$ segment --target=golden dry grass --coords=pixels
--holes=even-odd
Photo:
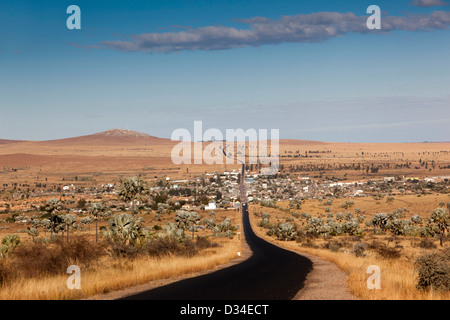
[[[403,248],[401,257],[397,259],[384,259],[369,249],[365,257],[356,257],[349,248],[338,252],[333,252],[320,246],[327,241],[323,239],[313,239],[318,248],[302,247],[301,243],[280,241],[266,235],[267,230],[257,226],[260,219],[255,216],[253,212],[268,212],[271,216],[271,221],[283,221],[289,216],[280,210],[252,205],[250,209],[250,219],[253,228],[258,235],[276,244],[298,252],[303,252],[315,255],[327,261],[334,263],[348,275],[348,285],[350,292],[358,298],[368,300],[450,300],[450,292],[426,291],[416,289],[418,273],[414,266],[415,259],[420,255],[431,251],[412,246],[413,242],[420,239],[408,237],[397,237],[396,239]],[[371,276],[367,272],[367,268],[372,265],[380,266],[381,276],[381,289],[367,289],[367,279]],[[435,201],[439,201],[439,197],[431,196],[421,198],[420,208],[422,217],[428,216],[434,206]],[[373,208],[375,200],[366,198],[364,199],[355,199],[355,207],[361,206],[369,217],[378,211]],[[316,200],[308,200],[303,207],[313,216],[318,216],[322,213],[324,208],[318,205]],[[381,242],[386,242],[386,238],[391,238],[391,235],[377,236],[370,234],[359,241],[377,240]],[[404,200],[414,206],[414,197],[405,196]],[[346,237],[334,237],[333,239],[338,240]],[[387,211],[396,210],[395,205]],[[341,201],[335,201],[337,207]],[[437,238],[433,242],[438,243]],[[414,210],[417,214],[419,210]]]
[[[177,256],[173,255],[160,258],[148,257],[142,257],[134,259],[103,257],[97,266],[87,270],[81,270],[82,290],[68,290],[65,282],[69,276],[62,271],[60,276],[51,276],[35,279],[17,279],[12,283],[0,288],[0,299],[52,300],[57,299],[78,299],[142,284],[156,280],[169,280],[178,277],[214,269],[218,266],[238,257],[237,252],[243,252],[242,239],[236,236],[232,239],[211,237],[211,232],[207,230],[199,230],[195,236],[205,236],[220,246],[202,250],[196,255],[192,257]],[[175,213],[162,215],[158,219],[152,214],[141,214],[145,226],[150,228],[156,224],[162,226],[174,221]],[[215,220],[219,222],[229,217],[233,225],[239,225],[239,231],[242,232],[241,214],[234,210],[216,210]],[[18,234],[24,243],[29,243],[32,239],[24,233],[18,233],[18,229],[23,229],[24,225],[12,224],[2,224],[8,225],[8,229],[0,230],[0,239],[7,234]],[[93,224],[88,230],[71,232],[71,236],[81,236],[95,242],[95,228]],[[104,220],[98,226],[107,225]],[[192,235],[187,231],[187,237]],[[47,237],[41,233],[40,237]],[[202,216],[207,215],[205,211]]]
[[[232,240],[220,240],[221,247],[207,249],[193,257],[168,256],[160,258],[143,257],[132,260],[126,259],[113,259],[109,258],[96,267],[85,271],[81,270],[81,290],[68,290],[66,283],[69,275],[63,275],[32,279],[20,279],[9,285],[5,285],[0,288],[0,300],[47,300],[78,299],[87,297],[146,283],[151,281],[169,279],[214,269],[218,266],[238,257],[237,252],[242,251],[241,242],[236,238]]]

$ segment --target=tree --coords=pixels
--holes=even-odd
[[[18,235],[8,235],[3,238],[1,242],[0,253],[0,257],[4,258],[5,257],[10,253],[21,243],[20,238]]]
[[[84,198],[80,198],[77,203],[77,208],[80,209],[84,209],[87,203],[87,202]]]
[[[142,201],[146,195],[150,194],[149,188],[147,182],[140,177],[132,177],[123,179],[119,189],[118,197],[123,201],[127,202],[131,202],[133,213],[134,215],[136,212],[135,206],[137,201]]]
[[[446,230],[448,232],[450,225],[450,217],[447,210],[443,208],[436,208],[432,213],[430,218],[430,222],[436,225],[439,231],[440,237],[440,246],[443,246],[443,236]]]
[[[195,212],[194,212],[181,211],[176,214],[175,220],[177,224],[177,227],[182,229],[185,230],[192,230],[192,238],[194,238],[195,227],[199,224],[201,219],[199,215]]]
[[[58,214],[62,209],[62,202],[55,198],[50,198],[46,203],[44,209],[48,216],[49,216],[50,224],[50,230],[51,232],[50,239],[54,232],[57,233],[61,230],[62,219],[58,215]]]
[[[89,217],[84,217],[80,219],[80,224],[85,225],[89,225],[89,231],[90,229],[90,225],[93,221],[94,220]]]
[[[33,243],[37,237],[38,237],[39,233],[38,229],[35,227],[28,227],[27,231],[25,232],[32,237]]]
[[[96,202],[91,205],[91,206],[89,210],[89,214],[91,218],[95,221],[96,241],[97,243],[98,241],[98,220],[106,217],[110,215],[111,212],[106,210],[105,206],[102,203]]]
[[[69,241],[69,235],[70,227],[71,227],[75,226],[76,222],[76,218],[77,219],[74,215],[70,214],[64,214],[66,215],[62,215],[61,217],[65,226],[65,227],[67,234],[67,241]]]
[[[210,218],[205,218],[204,221],[204,225],[205,225],[207,229],[212,230],[216,225],[216,223],[214,219]]]
[[[109,229],[105,232],[105,236],[115,242],[125,245],[125,244],[136,245],[140,237],[143,233],[142,218],[137,218],[133,215],[125,213],[114,215],[109,221]]]
[[[380,214],[375,214],[373,218],[372,219],[371,223],[375,228],[375,233],[379,233],[381,231],[386,231],[388,227],[388,215],[385,213],[378,213]]]

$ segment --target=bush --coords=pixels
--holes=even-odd
[[[175,239],[179,242],[183,242],[184,241],[186,237],[184,233],[184,230],[180,228],[178,228],[176,224],[172,222],[169,222],[165,227],[164,225],[163,231],[160,235],[160,237],[169,237]]]
[[[325,249],[327,249],[333,252],[337,252],[345,245],[342,242],[338,241],[330,241],[332,242],[327,242],[321,246]]]
[[[427,289],[432,288],[436,290],[445,291],[450,291],[450,248],[446,248],[445,250],[433,253],[420,256],[416,261],[415,264],[418,270],[419,276],[417,286],[417,288],[422,289]]]
[[[401,257],[401,249],[399,248],[391,247],[384,245],[380,245],[376,250],[378,255],[383,258],[388,259],[396,259]]]
[[[437,247],[431,239],[427,239],[425,238],[421,240],[417,245],[419,248],[428,249],[436,249]]]
[[[404,235],[408,229],[409,225],[409,223],[408,225],[409,220],[401,220],[396,218],[394,219],[388,223],[388,226],[392,234],[397,235]]]
[[[301,217],[307,220],[311,219],[311,215],[304,212],[302,212]]]
[[[234,226],[231,224],[231,220],[227,217],[223,222],[218,224],[213,228],[213,232],[215,236],[220,237],[228,237],[232,238],[235,234],[234,232],[238,230],[240,226]]]
[[[105,252],[104,248],[100,245],[82,238],[74,238],[68,242],[59,241],[53,244],[47,244],[39,242],[20,246],[15,250],[12,256],[11,269],[14,274],[27,277],[33,277],[38,276],[64,273],[66,269],[69,265],[75,264],[81,267],[87,267],[98,260]]]
[[[412,223],[417,224],[421,224],[422,222],[422,218],[418,215],[413,215],[412,217],[411,215],[410,221],[411,219]]]
[[[343,232],[349,234],[347,235],[352,235],[357,236],[355,235],[360,235],[363,233],[359,226],[358,222],[355,220],[349,220],[344,223],[342,227],[343,228]]]
[[[110,245],[110,252],[111,256],[116,258],[120,257],[124,257],[132,259],[137,257],[142,254],[143,254],[143,250],[142,247],[139,247],[125,244],[121,242],[112,242]]]
[[[353,206],[354,204],[354,202],[352,201],[345,201],[345,203],[344,203],[339,207],[343,208],[348,209],[348,208]]]
[[[298,212],[293,212],[291,213],[293,217],[298,218],[302,217],[300,216],[302,215]]]
[[[186,255],[191,256],[195,254],[196,252],[191,244],[191,240],[187,240],[184,244],[171,237],[160,237],[147,243],[144,249],[146,253],[152,256],[156,256],[158,257],[166,255]]]
[[[318,247],[311,239],[307,239],[304,243],[303,241],[301,245],[302,247],[313,248],[318,248]]]
[[[263,228],[270,229],[276,226],[272,223],[270,223],[269,218],[262,218],[262,219],[258,224],[258,226]]]
[[[270,229],[270,233],[276,236],[278,240],[289,241],[295,240],[297,236],[296,226],[290,223],[286,222],[287,223],[282,223],[276,228]]]
[[[69,261],[80,264],[86,267],[90,266],[92,263],[97,261],[100,257],[106,253],[105,249],[101,243],[100,244],[92,242],[82,237],[73,237],[69,242],[63,241],[58,242],[58,245],[61,251],[63,256]]]
[[[375,227],[375,233],[379,233],[383,231],[386,231],[388,227],[388,215],[385,213],[378,213],[380,214],[375,214],[371,221],[372,225]]]
[[[366,244],[361,242],[356,242],[353,248],[353,252],[355,256],[360,257],[364,257],[365,255],[365,250],[367,249],[367,245]]]
[[[143,251],[151,256],[155,256],[159,257],[167,255],[186,256],[193,256],[201,250],[212,247],[216,247],[219,245],[212,242],[208,239],[204,237],[197,237],[195,241],[188,240],[183,243],[181,243],[175,239],[170,237],[162,237],[148,242]]]
[[[200,236],[197,236],[196,238],[195,245],[197,249],[201,250],[209,248],[217,247],[219,246],[217,243],[211,242],[208,238]]]

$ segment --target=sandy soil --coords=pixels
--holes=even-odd
[[[313,269],[308,276],[304,288],[297,293],[293,300],[357,300],[350,292],[347,283],[347,275],[334,264],[321,259],[311,254],[302,253],[300,254],[310,259],[313,263]]]

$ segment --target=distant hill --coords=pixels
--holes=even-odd
[[[43,145],[59,145],[63,146],[76,145],[106,145],[141,144],[164,144],[172,141],[168,139],[160,138],[144,133],[136,131],[121,129],[113,129],[93,134],[76,137],[43,141],[38,142]]]
[[[33,181],[39,177],[58,177],[57,182],[67,175],[81,175],[92,176],[95,172],[97,181],[103,179],[110,180],[112,175],[118,178],[122,175],[148,174],[153,177],[163,175],[182,178],[195,172],[199,173],[227,171],[231,169],[239,169],[239,165],[217,164],[213,165],[177,164],[172,161],[173,147],[180,142],[153,136],[146,133],[121,129],[113,129],[93,134],[61,139],[42,141],[0,140],[0,169],[18,168],[23,181]],[[399,174],[408,175],[413,172],[414,176],[431,174],[426,168],[396,169],[397,168],[385,169],[384,164],[404,164],[405,161],[434,160],[437,166],[432,175],[448,175],[447,167],[450,162],[449,143],[336,143],[330,142],[286,139],[281,139],[279,145],[280,162],[289,172],[307,174],[313,176],[324,173],[329,176],[337,175],[342,170],[333,168],[352,168],[346,171],[348,179],[367,177],[366,171],[353,169],[353,163],[364,165],[375,164],[382,167],[381,175],[391,176]],[[196,149],[192,145],[191,154]],[[2,175],[3,179],[10,176]],[[204,142],[205,147],[210,142]],[[267,146],[271,149],[271,143]]]
[[[0,154],[24,154],[47,155],[68,155],[91,156],[143,156],[147,157],[170,156],[170,150],[175,143],[169,139],[159,138],[148,134],[130,130],[115,129],[105,131],[93,134],[75,137],[42,141],[24,141],[0,140]]]
[[[105,131],[94,134],[94,136],[104,136],[123,137],[152,137],[151,135],[144,133],[136,131],[134,131],[126,129],[112,129]]]
[[[0,139],[0,145],[8,144],[17,143],[24,142],[21,140],[14,140]]]

